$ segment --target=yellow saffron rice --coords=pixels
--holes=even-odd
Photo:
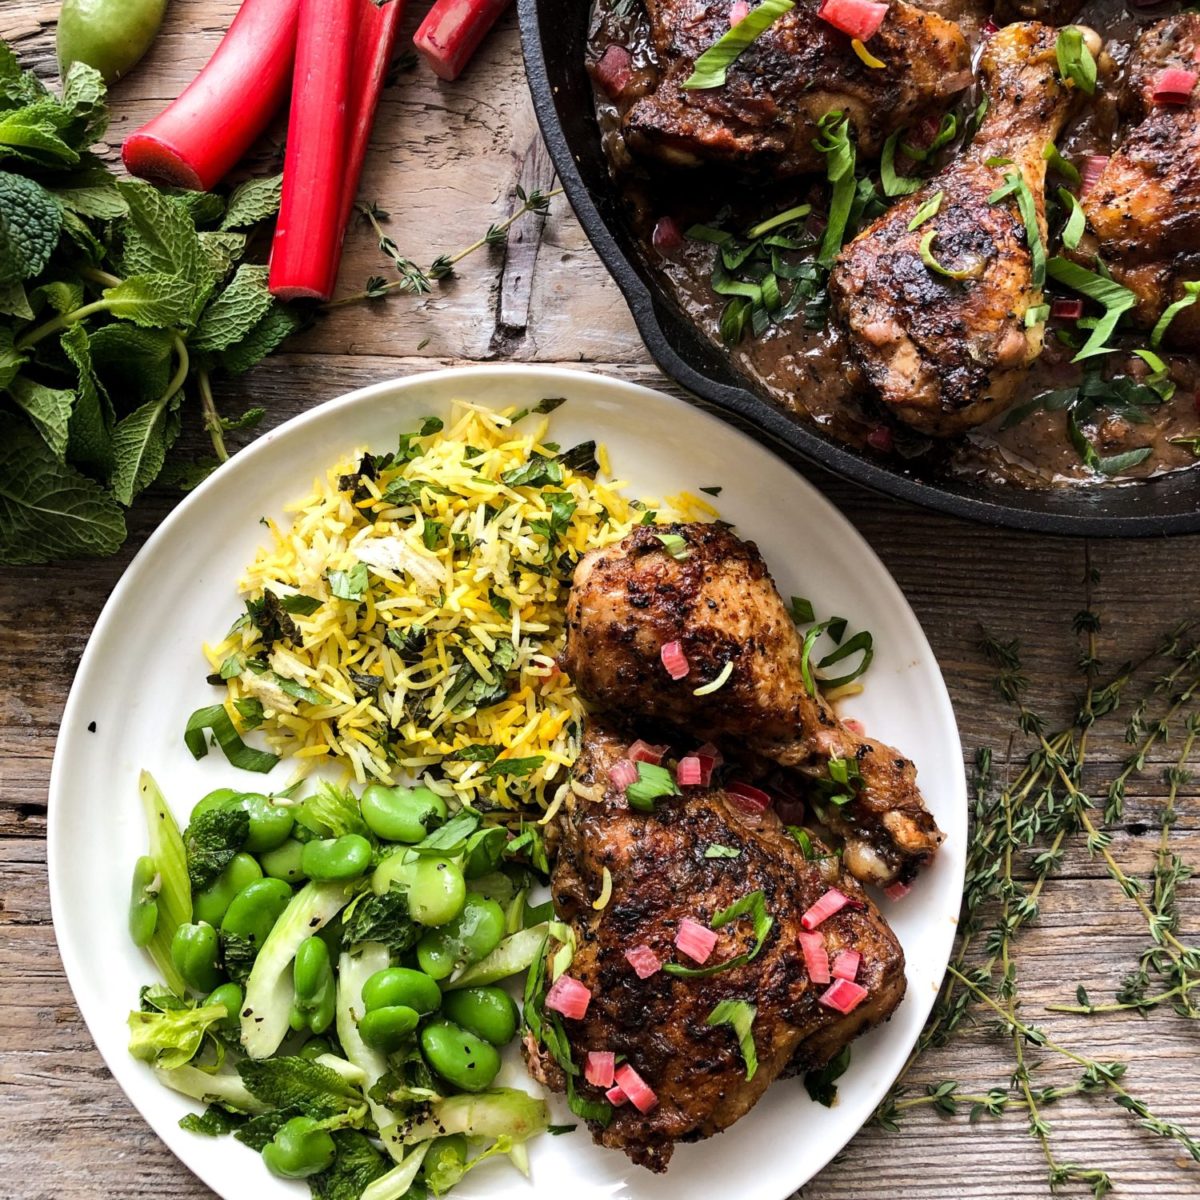
[[[289,512],[290,526],[268,522],[272,542],[261,549],[237,586],[250,609],[223,640],[204,648],[213,671],[226,679],[226,709],[241,732],[257,727],[272,751],[292,759],[298,777],[333,761],[345,765],[359,782],[424,779],[470,804],[548,807],[563,788],[579,747],[582,701],[553,661],[564,644],[566,599],[573,565],[587,552],[619,540],[648,515],[644,505],[624,499],[603,446],[574,453],[546,443],[548,422],[542,414],[490,409],[460,401],[443,428],[433,420],[405,439],[391,466],[357,454],[333,466]],[[704,500],[687,495],[670,498],[671,514],[696,520],[715,513]],[[286,635],[268,644],[254,616],[266,597]]]

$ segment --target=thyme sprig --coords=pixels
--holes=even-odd
[[[1170,847],[1179,791],[1192,779],[1188,764],[1200,738],[1200,650],[1187,623],[1176,626],[1140,657],[1106,672],[1097,647],[1102,620],[1091,604],[1091,587],[1098,578],[1088,566],[1086,604],[1071,625],[1081,644],[1077,665],[1084,684],[1068,723],[1055,731],[1027,701],[1028,685],[1018,643],[983,634],[981,652],[994,669],[997,693],[1013,708],[1015,721],[1006,760],[1023,741],[1030,746],[1012,777],[1000,781],[991,748],[976,751],[971,803],[973,824],[957,948],[927,1025],[916,1043],[905,1070],[928,1048],[944,1045],[967,1021],[986,1014],[1011,1051],[1012,1072],[1006,1081],[982,1092],[962,1092],[954,1080],[929,1082],[923,1095],[913,1095],[901,1076],[876,1111],[876,1123],[893,1131],[907,1111],[926,1105],[948,1118],[966,1108],[971,1122],[1021,1111],[1045,1159],[1052,1190],[1073,1182],[1102,1198],[1115,1186],[1106,1170],[1059,1160],[1044,1109],[1066,1096],[1105,1092],[1147,1131],[1176,1142],[1200,1162],[1200,1142],[1180,1125],[1157,1115],[1125,1085],[1126,1064],[1100,1061],[1056,1042],[1021,1014],[1017,943],[1021,931],[1039,916],[1046,888],[1073,838],[1100,862],[1145,924],[1149,943],[1118,988],[1113,1003],[1094,1003],[1080,984],[1073,1004],[1047,1004],[1048,1011],[1083,1016],[1133,1010],[1146,1015],[1162,1004],[1189,1018],[1200,1016],[1200,950],[1185,943],[1179,931],[1178,890],[1193,872]],[[1181,734],[1174,760],[1164,773],[1167,789],[1152,873],[1147,881],[1130,874],[1113,853],[1112,826],[1123,818],[1126,785],[1145,771],[1153,748]],[[1102,816],[1085,786],[1089,741],[1096,725],[1124,710],[1125,738],[1132,749],[1105,790],[1106,805]],[[1073,1083],[1037,1086],[1034,1075],[1048,1057],[1067,1060],[1083,1070]]]
[[[374,275],[369,277],[363,290],[330,302],[325,308],[334,308],[383,298],[395,291],[418,295],[430,293],[434,285],[453,276],[455,266],[465,258],[483,248],[503,245],[510,228],[525,215],[534,214],[544,217],[548,214],[550,201],[564,192],[561,188],[545,191],[535,189],[527,193],[519,184],[515,190],[519,205],[509,217],[490,225],[484,235],[456,252],[439,256],[426,268],[422,268],[413,260],[401,254],[394,240],[382,226],[391,215],[376,204],[360,205],[358,210],[371,226],[377,237],[379,250],[390,262],[398,277],[389,281],[385,277]]]

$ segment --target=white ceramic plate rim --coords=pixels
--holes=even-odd
[[[62,960],[84,1019],[112,1074],[152,1128],[190,1170],[221,1196],[228,1181],[213,1165],[213,1143],[178,1129],[176,1106],[152,1102],[141,1096],[133,1073],[146,1070],[114,1043],[111,1029],[101,1020],[100,1001],[89,987],[76,938],[82,936],[66,919],[71,909],[60,864],[71,831],[64,826],[67,806],[63,793],[72,746],[81,736],[80,711],[85,702],[92,665],[120,618],[122,606],[147,581],[142,578],[177,529],[217,488],[229,486],[235,473],[248,473],[282,441],[313,423],[334,422],[340,414],[352,425],[354,413],[386,399],[403,400],[426,389],[461,379],[464,396],[483,382],[527,387],[532,395],[571,394],[572,387],[632,403],[678,405],[680,420],[705,425],[742,442],[749,455],[770,455],[748,436],[706,412],[658,392],[622,380],[563,368],[509,364],[437,370],[363,387],[296,416],[258,439],[178,505],[133,559],[105,605],[84,653],[64,711],[50,779],[48,814],[48,870],[52,914]],[[778,1172],[778,1186],[755,1187],[754,1196],[782,1198],[808,1182],[856,1133],[886,1091],[930,1009],[949,958],[964,875],[966,819],[966,792],[959,738],[950,701],[925,636],[897,585],[855,528],[804,478],[791,472],[798,507],[829,526],[849,555],[863,565],[877,589],[876,602],[891,606],[905,626],[911,667],[931,671],[937,685],[922,698],[943,741],[938,748],[940,762],[958,764],[957,772],[947,781],[949,810],[938,815],[953,833],[937,862],[939,909],[930,916],[931,928],[922,934],[920,952],[929,986],[905,1000],[913,1008],[907,1024],[913,1035],[887,1052],[896,1066],[857,1090],[852,1112],[847,1110],[799,1175]],[[646,1174],[633,1175],[634,1194]],[[260,1169],[247,1160],[247,1171]]]

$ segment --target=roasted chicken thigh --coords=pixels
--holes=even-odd
[[[657,1096],[657,1104],[645,1114],[629,1103],[613,1109],[609,1125],[591,1124],[597,1143],[622,1150],[635,1162],[657,1171],[665,1170],[676,1143],[699,1140],[726,1129],[748,1111],[777,1077],[823,1065],[861,1031],[889,1017],[905,994],[904,953],[867,894],[843,873],[836,855],[808,859],[772,811],[750,814],[717,787],[684,789],[684,795],[659,800],[653,813],[634,811],[608,777],[615,762],[626,757],[630,740],[597,720],[589,721],[570,792],[556,824],[557,853],[551,884],[556,911],[574,930],[577,947],[568,973],[592,991],[585,1017],[561,1022],[577,1066],[591,1050],[622,1055]],[[715,914],[757,891],[772,925],[750,961],[700,977],[675,976],[664,969],[641,979],[625,955],[633,947],[647,947],[662,962],[690,963],[673,944],[685,917],[707,926]],[[861,954],[856,979],[869,995],[846,1015],[818,1001],[829,985],[811,980],[799,944],[804,912],[834,886],[851,902],[818,926],[830,958],[845,948]],[[758,1067],[751,1073],[731,1027],[706,1023],[723,999],[754,1005],[751,1027]],[[758,940],[749,916],[722,926],[708,962],[714,966],[752,951]],[[567,1082],[556,1061],[529,1039],[525,1049],[534,1075],[561,1091]],[[576,1085],[586,1098],[602,1100],[603,1092],[580,1079]],[[597,911],[606,871],[611,879],[609,902]],[[737,857],[707,857],[704,851],[715,844]]]
[[[633,150],[679,165],[720,164],[751,167],[780,177],[824,169],[823,155],[812,146],[820,119],[835,109],[849,114],[862,155],[876,155],[888,133],[943,110],[947,102],[971,82],[969,48],[957,24],[900,0],[895,0],[870,47],[884,67],[869,68],[854,54],[848,37],[818,17],[819,0],[799,0],[735,60],[723,86],[693,90],[683,87],[699,57],[729,30],[737,0],[647,0],[653,44],[660,70],[655,90],[634,105],[625,118],[625,138]]]
[[[1042,350],[1045,321],[1027,318],[1044,303],[1026,227],[1026,215],[1033,216],[1043,252],[1046,245],[1044,148],[1055,140],[1072,106],[1072,87],[1057,76],[1055,48],[1058,30],[1031,22],[1008,26],[988,41],[980,64],[990,108],[972,144],[916,193],[897,203],[842,250],[829,283],[834,309],[869,385],[896,416],[925,433],[950,436],[988,419],[1010,404],[1025,372]],[[992,199],[1005,186],[1009,194]]]
[[[718,524],[639,527],[617,545],[588,554],[577,566],[568,607],[568,633],[562,663],[586,700],[610,712],[663,721],[726,747],[737,755],[753,755],[804,774],[818,792],[831,780],[831,764],[850,765],[851,783],[837,802],[818,807],[824,824],[845,839],[844,862],[859,879],[884,884],[911,879],[936,851],[942,837],[917,788],[915,766],[898,752],[846,727],[816,689],[805,685],[801,641],[757,548]],[[660,659],[663,645],[679,642],[690,669],[686,679],[672,680]],[[694,689],[719,677],[728,669],[727,679],[717,691],[697,697]],[[661,534],[681,538],[683,548],[669,553]]]

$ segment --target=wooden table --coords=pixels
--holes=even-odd
[[[112,1197],[195,1198],[211,1195],[168,1152],[129,1105],[93,1047],[61,970],[50,921],[44,847],[47,782],[58,722],[76,664],[103,602],[132,555],[179,497],[155,488],[132,511],[129,545],[113,560],[6,571],[0,579],[0,666],[7,681],[0,708],[0,1195],[36,1200]],[[1159,629],[1191,610],[1200,575],[1194,540],[1092,542],[1026,536],[967,524],[877,497],[805,467],[804,471],[849,515],[892,570],[922,621],[950,685],[968,757],[982,744],[1002,758],[1012,723],[976,646],[980,624],[1022,640],[1034,694],[1062,716],[1074,686],[1072,616],[1082,607],[1085,560],[1101,571],[1094,599],[1105,615],[1101,651],[1112,660],[1148,646]],[[528,217],[515,227],[504,248],[475,255],[436,293],[339,310],[217,398],[228,413],[259,401],[268,405],[268,426],[361,384],[457,362],[507,359],[579,365],[675,390],[652,366],[617,291],[561,198],[545,222]],[[403,252],[421,263],[468,244],[512,210],[514,186],[553,186],[526,92],[514,20],[510,16],[459,84],[442,85],[419,68],[385,93],[363,194],[392,213],[389,230]],[[1196,1026],[1162,1009],[1145,1021],[1129,1013],[1099,1023],[1041,1012],[1045,1002],[1071,1000],[1077,981],[1107,1000],[1144,944],[1145,923],[1074,838],[1060,872],[1047,889],[1042,918],[1020,943],[1024,1014],[1070,1046],[1130,1062],[1129,1086],[1163,1115],[1200,1130]],[[1047,1196],[1046,1166],[1020,1112],[970,1125],[918,1105],[895,1133],[869,1128],[802,1195],[809,1200]],[[1071,1097],[1047,1110],[1060,1159],[1108,1167],[1122,1197],[1161,1199],[1200,1195],[1200,1171],[1175,1143],[1153,1138],[1103,1097]],[[206,59],[236,8],[236,0],[174,0],[164,33],[144,65],[113,91],[112,145],[173,97]],[[957,1080],[961,1091],[978,1092],[1007,1079],[1009,1050],[983,1018],[945,1047],[921,1058],[910,1079],[915,1096],[931,1081]],[[1114,835],[1113,853],[1144,876],[1150,867],[1164,788],[1159,769],[1175,751],[1158,748]],[[53,77],[53,2],[4,0],[0,31],[47,78]],[[349,234],[341,289],[357,291],[371,274],[387,274],[368,228]],[[1183,857],[1200,862],[1197,788],[1183,788],[1174,842]],[[1200,887],[1181,888],[1183,929],[1200,927]],[[1126,753],[1117,728],[1094,742],[1099,759],[1114,762]],[[183,453],[204,450],[193,404]],[[1040,1082],[1068,1082],[1074,1075],[1055,1062]]]

